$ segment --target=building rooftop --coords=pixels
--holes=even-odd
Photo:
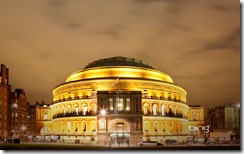
[[[93,61],[93,62],[88,64],[84,69],[96,67],[107,66],[131,66],[147,68],[154,69],[153,67],[144,62],[143,61],[132,58],[117,56],[115,57],[104,58],[102,59]]]

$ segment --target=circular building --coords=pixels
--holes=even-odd
[[[60,135],[65,140],[76,140],[83,143],[90,143],[115,145],[130,144],[134,145],[141,141],[151,141],[164,142],[167,140],[177,140],[178,142],[185,141],[188,133],[188,124],[187,115],[189,107],[186,102],[186,91],[181,87],[175,84],[170,76],[165,73],[155,69],[151,66],[144,62],[136,59],[124,57],[111,57],[97,60],[89,64],[83,69],[73,73],[67,77],[66,82],[59,85],[53,90],[53,104],[51,105],[52,119],[52,126],[51,130],[53,135]]]

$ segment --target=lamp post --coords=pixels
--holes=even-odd
[[[20,128],[20,129],[22,133],[22,137],[25,138],[25,136],[27,129],[26,125],[22,125]]]

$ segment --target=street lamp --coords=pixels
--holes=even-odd
[[[104,116],[106,115],[106,110],[101,110],[101,115]]]
[[[26,125],[22,125],[20,128],[20,129],[22,133],[22,137],[25,138],[26,133],[27,129],[27,126]]]

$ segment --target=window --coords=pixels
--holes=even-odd
[[[70,115],[71,111],[71,107],[72,106],[68,105],[68,112]]]
[[[82,129],[85,133],[86,129],[86,121],[82,121]]]
[[[162,111],[162,116],[165,116],[165,105],[162,105],[162,109],[161,107]]]
[[[148,114],[148,104],[146,102],[143,107],[144,107],[144,111],[143,109],[144,112],[144,115]]]
[[[64,105],[63,107],[63,113],[65,116],[66,113],[66,109]]]
[[[87,115],[87,105],[85,104],[82,105],[83,109],[83,115]]]
[[[78,115],[79,113],[79,109],[77,105],[75,109],[75,114]]]
[[[95,132],[96,130],[96,122],[97,121],[93,120],[91,122],[91,128],[92,132]]]
[[[109,98],[110,110],[113,110],[113,98]]]
[[[69,120],[67,123],[67,128],[69,132],[71,128],[71,122]]]
[[[154,131],[157,132],[158,132],[158,122],[156,121],[154,121]]]
[[[47,112],[44,112],[43,119],[44,120],[48,120],[48,116]]]
[[[76,124],[74,124],[75,128],[75,132],[79,131],[78,130],[78,121],[76,119],[74,123]]]
[[[150,127],[150,122],[149,121],[145,121],[144,128],[145,128],[145,132],[148,132]]]
[[[128,97],[126,100],[126,110],[129,111],[130,109],[130,99]]]
[[[153,106],[153,115],[157,115],[157,105],[155,103]]]
[[[118,103],[117,101],[118,105],[118,111],[122,111],[123,109],[124,104],[123,103],[123,99],[117,99]]]

